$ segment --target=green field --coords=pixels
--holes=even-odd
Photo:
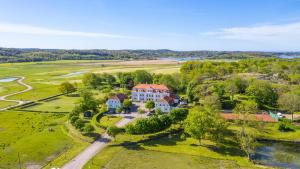
[[[0,109],[3,108],[15,105],[18,104],[16,102],[4,101],[1,100],[0,103]]]
[[[72,145],[72,141],[65,133],[64,125],[63,125],[66,118],[65,114],[48,114],[42,113],[20,112],[15,112],[12,111],[0,113],[1,120],[0,127],[0,143],[1,147],[0,156],[0,168],[17,168],[18,164],[18,153],[20,153],[21,162],[23,167],[27,166],[25,165],[36,164],[41,165],[52,157],[59,153],[63,150]]]
[[[171,73],[178,72],[181,65],[176,63],[166,64],[160,64],[159,61],[138,63],[136,64],[131,62],[115,61],[53,61],[51,62],[40,62],[26,63],[0,64],[0,78],[22,76],[26,78],[24,82],[32,86],[33,90],[20,94],[9,97],[8,99],[13,99],[34,101],[40,99],[59,94],[58,87],[62,82],[67,81],[81,83],[82,74],[75,75],[71,76],[65,76],[71,73],[82,72],[108,73],[127,72],[144,69],[154,73]],[[8,83],[0,83],[0,95],[11,93],[17,91],[25,88],[15,82],[10,82]]]
[[[25,108],[24,109],[24,110],[33,111],[38,111],[47,112],[45,111],[52,112],[71,112],[77,102],[78,102],[79,98],[80,97],[75,97],[59,96],[61,97],[57,97],[50,100],[39,102],[36,105]]]
[[[19,84],[15,81],[11,82],[3,82],[1,83],[0,81],[0,96],[1,96],[15,92],[24,90],[25,88],[25,87]]]

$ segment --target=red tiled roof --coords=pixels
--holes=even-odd
[[[167,86],[158,84],[139,84],[137,85],[133,88],[144,89],[149,89],[150,88],[158,90],[169,90],[169,88]]]
[[[276,120],[272,118],[269,114],[265,113],[261,114],[254,114],[250,115],[249,119],[252,120],[257,121],[272,122],[276,122]],[[232,120],[241,119],[242,117],[241,118],[239,114],[227,113],[221,113],[221,116],[227,120]]]

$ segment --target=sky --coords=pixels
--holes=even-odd
[[[300,51],[300,0],[41,0],[0,0],[0,47],[37,48],[82,49],[160,49],[183,50],[212,50],[241,51]]]

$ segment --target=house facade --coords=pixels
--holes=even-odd
[[[172,94],[170,89],[166,86],[165,85],[153,84],[141,84],[134,86],[131,93],[131,97],[132,101],[141,102],[146,102],[150,100],[154,101],[155,103],[155,109],[159,109],[163,112],[170,112],[174,105],[179,102],[179,100],[177,96]]]
[[[112,111],[113,109],[113,111],[118,108],[123,106],[122,105],[122,104],[124,100],[128,98],[127,95],[123,94],[119,93],[121,94],[117,94],[112,96],[107,100],[106,104],[109,110]]]
[[[170,92],[169,88],[164,85],[152,84],[139,84],[132,88],[131,97],[132,101],[143,102],[147,102],[145,101],[151,100],[155,102],[159,100],[164,98],[166,96],[170,96]]]

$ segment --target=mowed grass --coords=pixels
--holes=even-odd
[[[103,116],[101,119],[100,119],[98,123],[102,126],[106,128],[112,126],[113,126],[123,118],[119,116],[108,115]]]
[[[54,98],[48,101],[46,101],[38,102],[37,105],[31,106],[23,109],[26,110],[32,111],[53,112],[71,112],[75,105],[79,100],[79,97],[73,97],[63,96],[59,96],[61,97]]]
[[[225,160],[221,160],[200,156],[196,156],[184,154],[172,153],[144,150],[136,150],[124,149],[119,153],[110,161],[105,165],[105,168],[110,169],[140,169],[138,168],[147,169],[159,168],[164,169],[205,169],[226,168],[230,168],[234,169],[240,167],[233,161]],[[133,147],[127,147],[130,148],[135,148]]]
[[[99,153],[83,167],[86,169],[93,168],[91,169],[104,168],[111,169],[120,168],[124,169],[139,168],[168,168],[172,169],[191,168],[204,168],[208,169],[223,168],[241,168],[245,169],[270,168],[265,166],[256,165],[249,161],[245,154],[238,145],[234,136],[228,133],[223,142],[217,144],[216,142],[209,140],[202,140],[201,145],[197,140],[190,138],[181,138],[181,134],[174,134],[170,137],[165,137],[128,146],[122,146],[118,143],[133,142],[147,138],[147,136],[122,134],[118,135],[116,141]]]
[[[1,121],[0,126],[0,168],[18,168],[18,152],[20,155],[21,163],[23,168],[32,164],[42,165],[57,155],[65,149],[71,146],[73,141],[67,135],[64,131],[64,123],[66,119],[66,114],[35,113],[29,112],[22,112],[6,111],[0,113],[0,117]]]

